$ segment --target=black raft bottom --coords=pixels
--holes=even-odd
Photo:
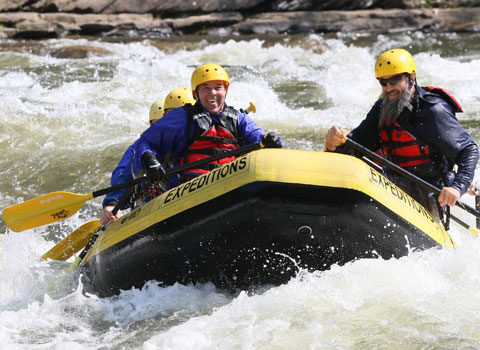
[[[315,186],[261,182],[247,185],[154,225],[107,249],[92,258],[83,268],[85,289],[100,296],[112,296],[122,290],[142,287],[148,280],[155,280],[164,285],[212,281],[218,288],[237,289],[247,289],[257,285],[285,283],[297,273],[299,267],[312,271],[328,269],[333,263],[342,264],[360,258],[397,258],[408,254],[409,249],[424,249],[440,246],[434,240],[371,198],[358,191]]]

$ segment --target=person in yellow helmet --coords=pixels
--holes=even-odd
[[[455,117],[455,113],[463,111],[455,98],[443,89],[435,87],[421,87],[416,84],[417,72],[413,58],[408,51],[399,48],[386,51],[379,55],[374,66],[375,76],[382,87],[382,97],[376,102],[360,125],[349,133],[337,126],[332,126],[328,131],[325,142],[325,148],[330,151],[348,152],[343,145],[348,137],[374,152],[380,150],[387,159],[424,180],[441,189],[436,205],[430,200],[431,196],[416,184],[390,173],[390,178],[421,203],[425,205],[434,213],[445,205],[454,206],[462,194],[466,193],[473,178],[478,158],[478,147]],[[454,165],[458,167],[454,173]]]
[[[152,125],[166,114],[165,107],[164,108],[165,100],[166,99],[159,99],[154,102],[151,106],[149,113],[149,122],[150,126]]]
[[[204,64],[195,69],[191,77],[191,87],[195,103],[182,106],[171,111],[162,119],[144,132],[135,144],[134,174],[144,170],[150,183],[166,182],[166,173],[162,165],[168,155],[172,156],[173,165],[177,166],[205,158],[211,155],[229,151],[245,145],[261,142],[267,147],[282,147],[282,142],[280,137],[274,133],[265,133],[247,114],[227,105],[225,100],[230,86],[230,79],[224,68],[217,64]],[[192,169],[169,178],[169,186],[173,187],[196,176],[203,174],[234,159],[231,157],[218,160],[202,167]]]
[[[150,126],[154,124],[170,111],[189,103],[194,105],[195,101],[192,95],[191,89],[187,88],[179,88],[171,91],[165,99],[159,99],[152,104],[149,113],[149,120]],[[111,186],[131,182],[133,179],[131,168],[134,155],[134,145],[130,145],[124,154],[111,176]],[[100,224],[103,225],[120,217],[121,213],[119,210],[116,215],[113,215],[112,211],[115,206],[123,195],[128,190],[124,189],[106,195],[102,203],[103,209],[100,216]]]
[[[194,105],[196,101],[193,97],[192,89],[188,88],[178,88],[173,90],[169,93],[165,99],[165,103],[164,106],[165,110],[165,114],[171,111],[171,110],[185,106],[185,104],[189,104]]]

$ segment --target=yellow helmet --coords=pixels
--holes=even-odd
[[[409,52],[403,49],[393,49],[384,52],[378,57],[375,66],[375,74],[377,79],[384,76],[395,75],[403,73],[411,74],[412,72],[416,72],[414,61],[412,57]]]
[[[164,114],[164,104],[165,100],[164,99],[160,99],[156,101],[151,105],[151,106],[149,114],[149,120],[153,120],[162,118]]]
[[[206,64],[196,68],[191,77],[191,81],[192,91],[196,90],[197,86],[205,82],[217,80],[224,81],[227,89],[229,85],[229,78],[227,73],[223,67],[217,64]]]
[[[181,107],[188,103],[194,105],[196,101],[193,97],[191,88],[178,88],[173,90],[169,93],[165,99],[165,103],[164,106],[165,110]]]

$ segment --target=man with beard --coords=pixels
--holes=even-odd
[[[337,126],[331,127],[328,131],[325,144],[326,151],[348,152],[343,145],[348,137],[373,151],[380,151],[385,158],[442,190],[437,200],[440,206],[447,205],[453,207],[457,201],[467,190],[473,179],[475,167],[478,159],[478,147],[473,141],[455,117],[455,112],[462,112],[461,107],[455,99],[443,89],[431,87],[422,88],[416,84],[416,69],[412,56],[404,49],[393,49],[382,53],[378,58],[375,65],[376,77],[382,87],[382,97],[376,102],[363,121],[350,133]],[[425,192],[417,183],[386,172],[388,177],[436,215],[437,205],[432,205],[431,194]],[[458,171],[453,171],[455,164]]]

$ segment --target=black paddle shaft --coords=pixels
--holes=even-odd
[[[166,170],[166,174],[167,176],[186,170],[195,168],[209,163],[217,160],[225,158],[234,156],[238,156],[257,150],[261,148],[261,143],[255,143],[238,148],[230,151],[219,153],[215,155],[193,162],[191,162],[172,168]],[[113,192],[129,187],[131,187],[146,181],[146,177],[144,176],[127,183],[114,186],[93,192],[92,194],[94,198]]]
[[[379,155],[371,151],[367,148],[348,138],[345,143],[345,144],[354,150],[359,152],[365,155],[365,156],[373,158],[377,161],[401,175],[411,180],[416,182],[421,185],[425,188],[432,191],[437,195],[440,195],[441,190],[429,183],[391,162]],[[477,210],[460,201],[457,201],[457,205],[461,208],[474,215],[478,218],[480,218],[480,211]]]

